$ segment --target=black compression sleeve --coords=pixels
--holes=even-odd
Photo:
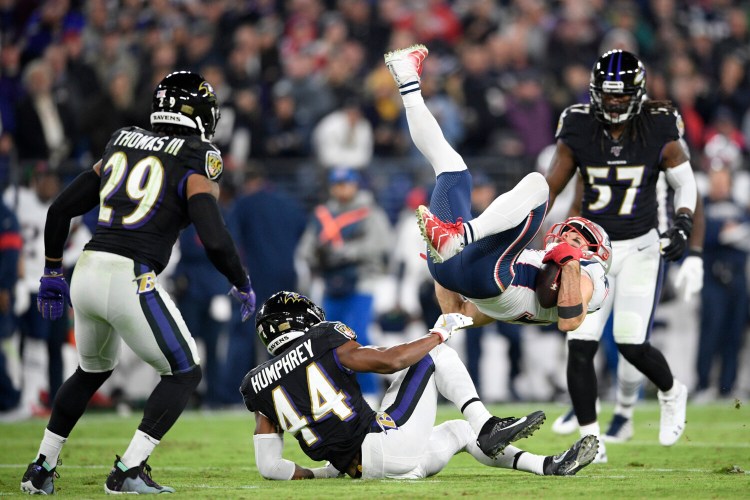
[[[46,257],[53,259],[58,259],[62,258],[64,246],[69,234],[71,218],[85,214],[99,204],[99,196],[100,176],[92,169],[79,175],[62,191],[49,208],[47,215],[44,232],[45,252]]]
[[[237,250],[220,212],[216,199],[210,193],[199,193],[190,197],[188,201],[188,212],[209,259],[216,268],[235,286],[239,287],[247,284],[247,275],[241,264]]]

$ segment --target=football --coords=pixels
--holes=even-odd
[[[536,277],[535,288],[537,297],[540,304],[543,308],[547,308],[556,307],[560,284],[560,266],[553,262],[546,262],[540,267]]]

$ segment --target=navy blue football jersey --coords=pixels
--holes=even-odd
[[[375,423],[376,414],[364,400],[354,372],[341,365],[335,351],[339,346],[356,337],[350,328],[339,322],[323,322],[314,326],[280,355],[262,364],[251,371],[244,377],[240,388],[246,407],[253,412],[258,411],[282,429],[294,435],[303,451],[313,460],[320,461],[328,460],[340,471],[345,471],[359,451],[366,434],[380,430]]]
[[[147,265],[158,273],[166,267],[179,232],[190,223],[187,208],[186,186],[188,176],[197,173],[217,182],[223,172],[223,162],[219,151],[211,143],[203,141],[197,136],[169,136],[134,127],[117,130],[111,138],[102,157],[99,214],[95,233],[84,249],[104,251],[124,256]]]
[[[657,208],[658,204],[656,188],[660,170],[661,152],[666,143],[681,139],[684,127],[682,119],[678,112],[660,108],[650,110],[642,109],[640,118],[645,126],[634,139],[628,127],[617,142],[604,132],[604,128],[590,112],[589,104],[569,106],[560,116],[555,138],[563,141],[573,152],[575,162],[583,178],[584,190],[582,205],[582,216],[600,224],[608,233],[612,240],[622,240],[635,238],[657,227]]]

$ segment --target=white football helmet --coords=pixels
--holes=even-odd
[[[608,274],[610,268],[612,256],[612,248],[610,239],[607,233],[599,224],[582,217],[570,217],[564,221],[553,225],[547,233],[544,239],[545,249],[549,249],[556,244],[562,241],[562,235],[569,231],[574,231],[588,242],[586,250],[583,250],[583,258],[587,260],[594,260],[600,262]]]

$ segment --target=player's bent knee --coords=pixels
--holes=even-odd
[[[643,358],[651,348],[650,344],[646,343],[641,344],[617,344],[618,351],[629,361],[636,360]]]
[[[569,348],[568,359],[570,364],[588,364],[593,360],[598,349],[599,343],[594,341],[574,340],[568,340],[568,347]]]
[[[187,371],[175,374],[169,376],[172,383],[184,386],[192,391],[198,386],[202,378],[202,370],[200,365],[195,365]],[[161,377],[164,379],[165,375]]]

